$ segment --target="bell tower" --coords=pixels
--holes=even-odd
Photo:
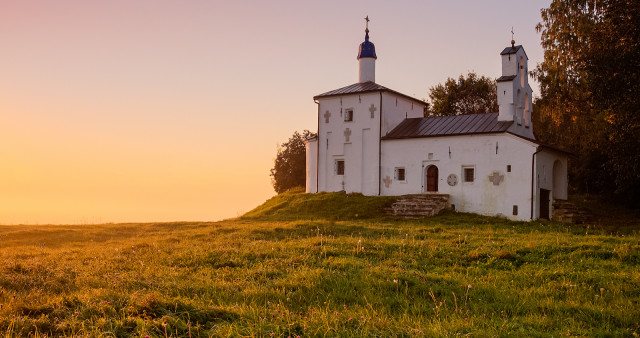
[[[502,63],[502,76],[497,79],[497,99],[499,107],[498,121],[514,121],[515,132],[527,137],[534,138],[531,120],[532,108],[532,90],[528,82],[528,58],[522,46],[516,45],[513,39],[510,47],[506,47],[500,54]]]
[[[368,15],[366,18],[365,41],[359,45],[359,51],[357,58],[359,62],[359,83],[368,82],[368,81],[375,82],[375,62],[377,58],[375,51],[375,47],[373,43],[369,41],[369,33],[368,24],[369,20]]]

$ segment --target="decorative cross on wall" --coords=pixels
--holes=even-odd
[[[329,123],[329,119],[331,115],[331,113],[327,110],[323,116],[325,119],[325,123]]]
[[[383,183],[384,183],[386,188],[389,188],[390,184],[391,186],[392,180],[390,177],[391,176],[387,176],[383,179]]]
[[[497,172],[493,172],[492,175],[489,176],[489,181],[493,183],[493,184],[497,186],[498,185],[504,180],[504,175],[501,175]]]
[[[344,132],[345,140],[345,142],[349,142],[350,134],[351,136],[352,132],[349,128],[346,128]]]
[[[374,118],[374,112],[378,110],[377,109],[374,105],[375,104],[371,104],[371,107],[370,105],[369,110],[371,114],[371,118]]]

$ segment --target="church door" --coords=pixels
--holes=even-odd
[[[426,168],[425,172],[426,192],[437,192],[438,190],[438,169],[435,165],[431,165]]]
[[[540,205],[539,218],[544,219],[550,219],[550,191],[545,189],[540,189]]]

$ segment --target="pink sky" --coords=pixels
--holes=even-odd
[[[314,95],[357,82],[357,48],[364,36],[364,16],[370,16],[371,41],[375,43],[377,55],[376,82],[420,99],[428,97],[429,87],[469,71],[495,78],[500,76],[499,52],[510,43],[512,25],[517,43],[526,47],[531,69],[543,59],[539,36],[533,28],[540,19],[540,8],[547,7],[550,1],[317,1],[206,1],[182,0],[38,1],[22,0],[0,4],[0,39],[3,43],[0,84],[0,224],[131,222],[196,220],[207,221],[238,216],[274,195],[269,176],[278,143],[285,142],[294,130],[316,129],[317,109],[312,99]]]

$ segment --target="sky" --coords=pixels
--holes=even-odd
[[[3,44],[0,61],[0,224],[88,224],[117,222],[212,221],[240,216],[275,195],[269,174],[279,146],[296,131],[317,130],[317,107],[312,96],[358,82],[357,46],[364,40],[365,16],[369,16],[370,40],[376,45],[376,83],[419,99],[428,98],[429,88],[470,71],[493,78],[501,76],[500,51],[510,43],[512,26],[516,43],[524,45],[531,70],[542,61],[543,53],[535,26],[540,20],[540,9],[548,6],[551,0],[423,1],[334,0],[322,1],[246,0],[242,1],[188,0],[72,0],[50,1],[21,0],[0,2],[0,40]],[[537,84],[531,83],[536,96]]]

